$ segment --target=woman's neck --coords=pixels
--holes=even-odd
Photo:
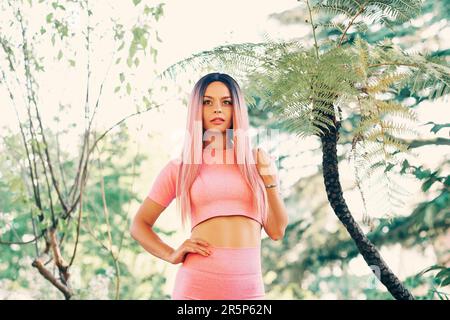
[[[226,135],[225,134],[221,136],[223,137],[222,141],[214,139],[212,140],[214,141],[205,141],[203,144],[203,149],[210,149],[223,150],[232,149],[232,145],[231,143],[227,143],[226,139]]]
[[[225,138],[221,144],[219,139],[217,142],[215,139],[212,141],[206,141],[203,145],[203,155],[207,157],[207,163],[209,164],[210,162],[215,163],[225,164],[230,163],[234,163],[234,159],[233,144],[231,143],[225,143]]]

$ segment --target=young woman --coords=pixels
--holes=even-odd
[[[261,148],[252,149],[248,133],[249,125],[247,108],[239,86],[233,78],[224,73],[211,73],[202,77],[195,85],[190,97],[187,124],[187,135],[181,155],[169,161],[155,179],[148,195],[137,212],[130,229],[131,236],[153,255],[173,264],[183,263],[178,269],[171,299],[264,299],[265,295],[260,258],[261,228],[273,241],[283,238],[288,221],[287,212],[279,192],[279,181],[275,166],[270,156]],[[184,228],[188,216],[191,223],[191,236],[175,249],[164,243],[152,229],[154,222],[175,197]]]

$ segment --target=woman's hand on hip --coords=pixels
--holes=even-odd
[[[168,260],[173,264],[177,264],[183,262],[187,253],[198,253],[204,256],[208,256],[212,253],[209,249],[209,244],[205,241],[197,239],[186,239],[171,255]]]

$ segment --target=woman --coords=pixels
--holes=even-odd
[[[265,299],[265,292],[262,276],[260,255],[261,229],[273,240],[281,239],[289,221],[284,204],[279,194],[279,181],[275,166],[267,153],[260,148],[251,149],[248,133],[249,125],[247,109],[239,86],[233,78],[224,73],[211,73],[204,76],[196,83],[190,96],[187,126],[187,135],[181,155],[176,159],[171,159],[160,172],[135,217],[130,230],[131,235],[151,254],[173,264],[182,263],[177,273],[171,299]],[[175,249],[164,243],[151,228],[163,210],[175,199],[184,226],[189,215],[191,224],[191,236]]]

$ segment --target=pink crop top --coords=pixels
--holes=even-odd
[[[236,163],[230,164],[213,164],[202,162],[199,174],[194,181],[191,188],[191,206],[192,210],[191,219],[191,230],[198,224],[203,221],[216,216],[221,216],[240,215],[248,217],[258,222],[263,226],[263,221],[252,201],[252,191],[243,178]],[[176,196],[176,181],[178,170],[182,163],[172,158],[164,167],[154,181],[150,191],[147,196],[162,206],[167,207]]]

